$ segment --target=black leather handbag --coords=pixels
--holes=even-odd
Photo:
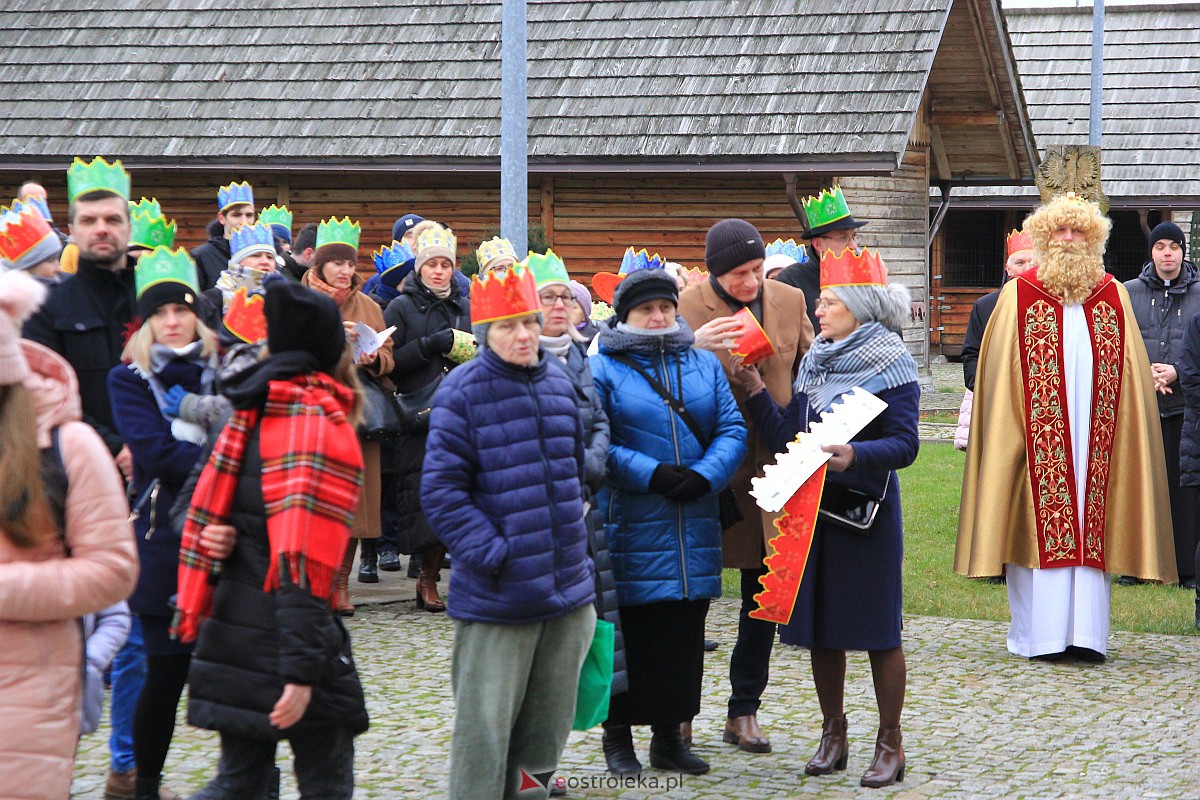
[[[366,440],[380,440],[395,437],[402,433],[399,412],[395,396],[374,378],[360,371],[359,376],[364,399],[363,408],[363,418],[359,426],[359,432]]]
[[[447,373],[443,371],[427,385],[408,393],[396,393],[396,402],[399,412],[399,422],[402,432],[408,434],[418,434],[428,430],[433,397],[442,380]]]
[[[823,489],[818,518],[840,528],[864,537],[868,536],[890,484],[890,472],[878,497],[862,492],[827,482]]]

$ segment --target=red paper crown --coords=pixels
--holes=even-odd
[[[255,343],[267,337],[264,294],[257,293],[248,298],[248,290],[244,286],[238,288],[233,294],[223,316],[224,327],[233,335],[244,342]]]
[[[1028,233],[1014,229],[1007,237],[1006,248],[1006,255],[1011,256],[1016,252],[1024,250],[1033,250],[1034,246],[1032,238]]]
[[[840,286],[873,285],[885,286],[887,282],[887,269],[881,257],[867,248],[858,253],[851,248],[847,248],[835,255],[832,249],[826,250],[821,260],[820,271],[820,282],[821,288]]]
[[[472,278],[470,294],[471,316],[472,325],[502,320],[538,312],[541,308],[532,272],[518,265],[508,269],[501,278],[494,272],[487,273],[481,281],[477,275]]]
[[[48,222],[31,206],[27,206],[18,213],[6,212],[0,220],[0,257],[14,263],[52,232]]]

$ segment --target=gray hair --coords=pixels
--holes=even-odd
[[[861,325],[875,320],[894,333],[900,334],[904,323],[911,313],[911,296],[907,287],[898,283],[892,283],[885,286],[875,285],[836,286],[829,288],[847,307]]]

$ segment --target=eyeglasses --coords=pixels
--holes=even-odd
[[[832,307],[842,305],[842,301],[835,299],[831,300],[827,300],[823,298],[819,298],[816,304],[816,308],[820,310],[827,310]]]
[[[556,301],[562,301],[565,307],[570,307],[576,303],[574,295],[570,293],[563,294],[552,292],[539,293],[539,299],[542,305],[548,308],[553,306]]]

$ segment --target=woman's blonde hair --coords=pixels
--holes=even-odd
[[[22,384],[0,386],[0,529],[12,544],[23,549],[35,548],[58,534],[41,472],[41,455],[37,442],[37,417],[35,401],[30,391]]]
[[[143,321],[141,328],[131,336],[122,353],[121,357],[122,361],[132,363],[138,367],[142,372],[149,373],[151,366],[151,348],[155,341],[150,326],[150,319]],[[207,358],[217,350],[217,336],[201,319],[198,314],[196,318],[196,337],[204,343],[201,352],[202,357]]]

